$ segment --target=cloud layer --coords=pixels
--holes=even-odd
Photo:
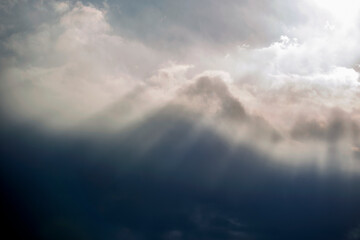
[[[5,53],[1,60],[1,86],[3,114],[13,120],[29,122],[48,130],[64,132],[95,132],[104,134],[125,129],[145,121],[158,113],[171,108],[178,109],[179,116],[190,120],[200,127],[208,127],[227,139],[233,144],[249,144],[276,159],[298,159],[290,163],[312,162],[321,167],[325,167],[335,151],[337,166],[347,170],[358,169],[360,143],[358,125],[360,114],[359,50],[358,5],[335,12],[336,3],[327,4],[319,0],[314,2],[302,1],[292,6],[282,1],[276,1],[276,10],[265,1],[255,3],[227,1],[220,5],[215,1],[209,1],[206,14],[199,10],[203,6],[203,2],[171,4],[165,1],[158,1],[153,5],[124,1],[118,4],[112,2],[94,3],[48,1],[4,2],[0,7],[6,16],[1,27],[1,51]],[[26,11],[26,7],[31,7],[33,12],[14,22],[14,13]],[[193,5],[187,16],[175,14],[175,9],[186,8]],[[25,23],[30,21],[36,23],[29,27]]]
[[[199,0],[168,1],[164,0],[91,0],[85,1],[1,0],[0,8],[0,178],[2,233],[17,239],[33,239],[217,240],[221,239],[268,240],[308,239],[345,240],[359,240],[360,222],[360,95],[359,2],[354,0],[301,0],[297,1]]]

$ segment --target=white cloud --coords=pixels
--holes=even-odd
[[[45,125],[50,125],[56,127],[73,125],[97,112],[133,88],[137,84],[136,78],[148,72],[152,65],[156,65],[156,57],[149,48],[135,41],[128,41],[112,33],[111,27],[107,22],[103,11],[91,6],[86,6],[78,2],[72,9],[60,17],[54,25],[45,24],[37,28],[35,32],[15,34],[6,42],[6,46],[16,54],[15,61],[7,59],[8,65],[3,74],[5,80],[2,84],[7,105],[7,109],[22,118],[41,119]],[[141,62],[142,68],[137,68]]]

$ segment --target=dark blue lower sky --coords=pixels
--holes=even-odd
[[[236,239],[301,239],[352,240],[359,239],[360,209],[360,177],[348,176],[335,172],[320,173],[311,168],[294,169],[277,164],[245,147],[230,151],[226,142],[211,132],[204,130],[187,146],[193,127],[189,122],[173,121],[173,126],[164,138],[150,151],[145,154],[138,154],[135,143],[150,138],[167,119],[156,118],[124,134],[104,138],[84,136],[51,136],[26,127],[3,127],[1,133],[1,184],[2,198],[1,205],[3,222],[2,233],[19,238],[30,239]]]

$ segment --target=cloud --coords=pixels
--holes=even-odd
[[[360,239],[360,227],[358,227],[360,226],[356,227],[349,232],[347,239],[350,240],[355,240]]]
[[[6,109],[21,118],[37,119],[54,126],[70,125],[88,117],[106,106],[137,84],[134,80],[147,74],[146,68],[147,62],[151,65],[156,65],[152,50],[135,41],[130,42],[112,33],[111,28],[105,18],[105,12],[92,6],[76,2],[69,11],[56,15],[53,24],[42,24],[33,32],[29,33],[19,32],[11,35],[4,43],[7,50],[13,52],[13,58],[3,58],[3,72],[2,90],[5,98],[4,103]],[[137,65],[141,60],[142,64],[141,70]]]
[[[145,39],[154,47],[171,49],[176,52],[180,49],[189,48],[193,44],[225,45],[240,42],[246,42],[252,45],[264,45],[274,40],[287,28],[286,24],[292,26],[296,26],[301,22],[303,14],[296,10],[302,7],[302,4],[296,3],[290,4],[285,1],[278,0],[274,3],[277,8],[263,0],[256,2],[228,0],[220,4],[215,0],[206,1],[202,0],[194,1],[187,0],[176,3],[160,0],[154,2],[142,1],[135,2],[127,0],[119,2],[109,1],[115,8],[110,13],[114,21],[126,23],[117,27],[128,34],[128,36]],[[206,5],[206,11],[203,10]]]
[[[152,7],[146,8],[138,3],[123,2],[119,5],[111,2],[105,5],[66,1],[57,1],[48,3],[28,3],[40,17],[26,16],[34,24],[24,32],[21,23],[16,23],[12,32],[2,40],[2,51],[8,53],[1,59],[1,87],[3,112],[14,121],[31,122],[45,129],[67,132],[87,131],[107,134],[112,131],[122,132],[147,121],[157,114],[161,116],[172,108],[178,111],[177,117],[187,119],[202,127],[208,127],[234,144],[247,144],[277,159],[286,159],[295,152],[302,152],[302,157],[292,162],[306,162],[310,161],[323,162],[330,145],[336,145],[337,151],[343,153],[349,161],[341,161],[344,169],[349,169],[349,163],[356,159],[359,143],[352,127],[360,119],[358,99],[360,95],[359,73],[353,66],[360,57],[355,54],[357,34],[345,44],[340,44],[355,27],[351,23],[341,22],[346,25],[338,29],[340,22],[333,23],[327,12],[317,17],[311,14],[326,11],[312,4],[312,13],[303,13],[304,6],[291,6],[282,1],[277,1],[278,7],[287,11],[278,13],[264,2],[251,3],[227,1],[219,10],[216,2],[210,1],[209,16],[197,16],[191,10],[187,19],[174,13],[174,8],[188,7],[190,3],[172,4],[160,1]],[[237,27],[224,18],[219,18],[218,24],[209,25],[225,12],[234,13],[232,9],[245,13],[228,19],[238,19],[256,28],[248,28],[244,25],[240,25],[244,32],[236,31]],[[143,19],[156,19],[166,13],[168,21],[140,34],[136,26],[147,26]],[[193,39],[182,46],[179,42],[170,43],[170,32],[186,33],[185,37]],[[122,6],[122,12],[133,7],[134,16],[125,12],[117,18],[113,15],[118,6]],[[223,39],[206,40],[205,36],[214,37],[212,31],[218,32],[225,27]],[[258,34],[270,23],[273,30],[262,37]],[[346,118],[337,118],[333,116],[334,109],[339,109]],[[127,21],[142,12],[145,16],[132,23]],[[14,11],[26,11],[20,5],[14,4]],[[165,41],[163,49],[154,45],[155,38],[159,44]],[[203,1],[193,3],[193,9],[199,8]],[[200,26],[192,26],[188,21],[195,22],[197,18]],[[324,23],[335,24],[330,30]],[[166,134],[164,129],[159,135],[159,139]],[[296,12],[292,19],[286,14]],[[254,36],[258,41],[246,41]],[[271,19],[268,24],[262,18]],[[254,29],[253,35],[246,32]],[[309,36],[308,31],[317,32]],[[275,27],[280,22],[285,25]],[[236,34],[244,34],[243,39]],[[135,32],[130,35],[129,28]],[[265,7],[257,8],[260,3]]]
[[[44,237],[110,239],[337,239],[357,239],[359,217],[359,191],[354,191],[359,185],[360,155],[360,104],[358,3],[350,1],[269,1],[202,0],[192,1],[111,1],[62,1],[21,0],[0,2],[0,112],[1,171],[10,206],[20,206],[27,210],[25,218],[32,220],[29,229]],[[6,211],[15,229],[19,229],[17,216],[12,216],[11,209]],[[20,192],[9,193],[7,186]]]
[[[55,11],[62,13],[66,11],[70,8],[70,3],[68,2],[54,2],[53,5],[55,9]]]
[[[199,76],[195,77],[194,83],[188,86],[183,90],[183,94],[194,104],[198,103],[200,108],[207,109],[204,111],[213,111],[221,115],[226,118],[241,122],[246,116],[245,110],[239,101],[233,96],[231,94],[221,75],[221,72],[217,74],[212,72],[211,74],[205,72]]]

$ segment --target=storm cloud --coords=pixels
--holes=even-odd
[[[360,164],[360,58],[359,3],[351,0],[282,1],[220,1],[142,1],[64,1],[18,0],[0,2],[0,87],[2,192],[7,195],[2,205],[9,220],[7,229],[15,229],[18,221],[25,233],[17,233],[20,238],[26,235],[44,239],[264,239],[359,239],[359,197],[358,193]]]

